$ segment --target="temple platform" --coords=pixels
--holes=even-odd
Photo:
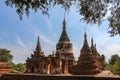
[[[108,77],[109,70],[108,72],[104,72],[97,75],[73,75],[67,74],[69,75],[65,74],[67,75],[59,74],[55,74],[51,75],[47,74],[34,74],[28,73],[30,74],[26,73],[28,74],[25,73],[21,74],[22,73],[18,74],[11,74],[13,73],[7,74],[3,74],[0,78],[0,80],[120,80],[120,77],[118,76],[112,76],[110,73]],[[108,73],[106,75],[106,77],[105,75],[105,74],[104,74],[102,73]],[[104,76],[102,76],[102,74],[103,74],[104,75]]]

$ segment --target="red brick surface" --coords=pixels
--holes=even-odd
[[[5,62],[0,62],[0,75],[7,73],[10,73],[11,71],[11,65],[9,63]]]

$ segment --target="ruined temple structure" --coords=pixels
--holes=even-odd
[[[66,21],[64,17],[63,24],[63,28],[62,33],[57,44],[56,45],[56,49],[55,53],[54,50],[51,55],[45,56],[45,55],[41,48],[41,46],[39,40],[39,36],[38,38],[37,45],[35,50],[33,54],[31,54],[31,57],[26,60],[26,69],[27,67],[26,73],[32,73],[49,74],[64,74],[81,75],[91,75],[100,73],[104,68],[104,56],[101,56],[98,52],[96,46],[93,41],[93,37],[91,40],[91,46],[90,48],[87,39],[87,35],[85,32],[84,37],[84,41],[83,46],[80,52],[80,55],[77,61],[76,62],[74,56],[73,52],[73,48],[72,43],[71,43],[66,30]]]
[[[0,75],[7,73],[10,73],[11,71],[11,67],[10,63],[6,62],[0,62]]]

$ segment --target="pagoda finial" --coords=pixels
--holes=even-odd
[[[95,47],[93,45],[93,36],[91,39],[91,48]]]
[[[66,22],[65,17],[64,15],[63,24],[63,28],[62,33],[60,37],[59,41],[70,41],[70,40],[67,34],[66,27]]]
[[[96,45],[95,43],[94,47],[96,51],[97,50]]]
[[[86,27],[84,27],[85,31],[84,36],[85,41],[87,41],[86,29]]]
[[[84,38],[84,44],[87,45],[88,45],[87,38],[86,32],[85,31]]]
[[[53,57],[55,55],[54,51],[53,49],[52,53]]]
[[[38,37],[36,49],[36,51],[40,52],[41,50],[41,48],[39,40],[39,35]]]
[[[85,39],[86,37],[86,27],[84,27],[85,33],[84,34]]]
[[[66,31],[66,22],[65,18],[65,14],[64,12],[64,16],[63,25],[63,31]]]
[[[39,34],[38,36],[38,43],[39,41]]]
[[[84,39],[83,49],[84,48],[89,48],[87,39],[86,30],[85,28]]]

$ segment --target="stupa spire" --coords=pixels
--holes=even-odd
[[[83,48],[89,48],[89,45],[88,44],[86,32],[85,31],[84,37],[84,41]]]
[[[63,25],[63,30],[61,35],[59,41],[70,41],[68,35],[67,34],[66,27],[66,23],[65,16],[64,14]]]
[[[91,39],[91,48],[94,48],[93,41],[93,36]]]
[[[97,50],[96,45],[95,43],[94,47],[97,52]]]
[[[36,46],[36,50],[37,52],[41,52],[42,48],[41,50],[41,46],[39,40],[39,36],[38,35],[37,45]]]
[[[65,16],[64,14],[63,26],[63,31],[66,31],[66,23]]]

